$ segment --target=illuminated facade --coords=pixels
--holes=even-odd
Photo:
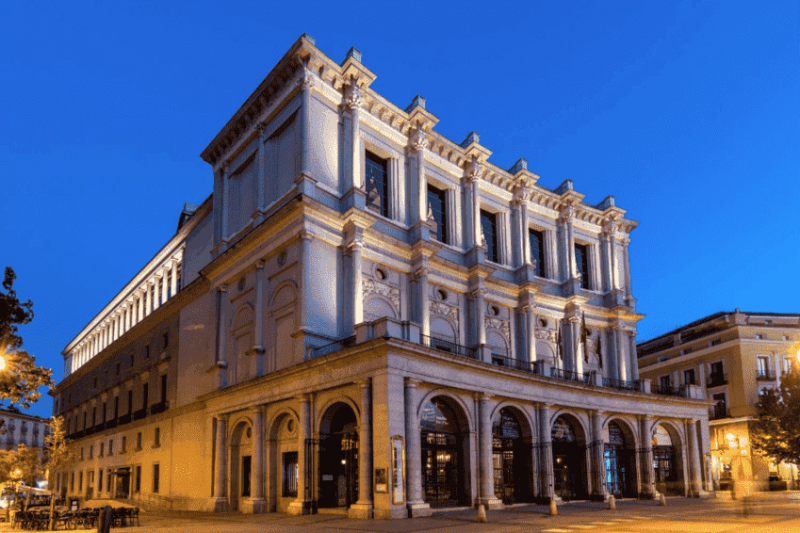
[[[45,448],[45,439],[50,431],[48,420],[36,416],[25,414],[15,408],[8,408],[6,409],[0,409],[0,449],[10,450],[16,449],[19,444],[22,443],[29,447]]]
[[[104,325],[112,325],[112,339],[75,369],[55,390],[55,411],[65,416],[84,459],[62,474],[62,491],[80,495],[90,490],[170,508],[306,514],[322,508],[345,508],[350,516],[392,518],[426,515],[436,506],[485,504],[491,507],[535,499],[654,495],[657,491],[698,495],[708,486],[702,460],[707,440],[708,402],[691,388],[682,396],[654,394],[638,374],[635,345],[637,315],[630,289],[628,238],[635,225],[610,197],[590,206],[568,180],[553,190],[541,186],[522,158],[507,170],[493,165],[474,131],[459,145],[433,131],[438,120],[418,96],[403,110],[369,88],[375,78],[353,48],[341,64],[324,55],[306,34],[295,43],[200,156],[213,167],[214,192],[206,202],[182,216],[178,233],[134,281],[63,351],[67,362]]]
[[[736,311],[714,314],[638,345],[639,363],[642,376],[650,379],[654,387],[682,388],[691,385],[699,386],[706,397],[715,403],[710,412],[710,462],[713,485],[720,490],[732,490],[734,483],[743,483],[755,490],[798,487],[797,465],[776,464],[752,452],[749,436],[749,425],[755,416],[758,397],[764,390],[778,388],[783,374],[797,368],[800,351],[800,314],[751,313]]]

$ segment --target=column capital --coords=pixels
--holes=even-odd
[[[263,270],[265,266],[265,262],[263,259],[259,259],[256,263],[256,269],[259,270]]]
[[[345,104],[351,111],[360,108],[363,104],[363,98],[361,89],[354,80],[347,87],[345,91]]]
[[[421,382],[421,380],[414,378],[409,377],[405,377],[404,379],[405,387],[408,388],[416,388]]]
[[[473,184],[477,184],[478,180],[482,177],[483,173],[483,166],[478,159],[473,157],[471,161],[466,164],[464,177]]]
[[[474,392],[473,395],[474,399],[479,401],[481,402],[485,402],[489,401],[494,398],[492,397],[494,396],[489,393],[485,392]]]
[[[312,72],[307,68],[303,68],[297,82],[298,87],[304,92],[312,90],[316,84],[316,79]]]
[[[304,241],[310,241],[314,239],[315,235],[310,231],[306,229],[303,229],[299,234],[299,238]]]
[[[217,287],[217,292],[220,293],[226,293],[227,291],[227,284],[222,284]]]
[[[608,413],[605,411],[597,409],[589,409],[588,411],[590,415],[597,416],[599,417],[604,415]]]
[[[514,195],[512,199],[512,204],[516,206],[522,206],[526,205],[531,193],[530,189],[526,186],[521,186]]]
[[[218,420],[218,421],[226,423],[229,419],[230,417],[230,413],[218,413],[213,416]]]
[[[413,132],[409,138],[409,145],[414,151],[421,152],[426,149],[428,145],[428,141],[425,133],[419,125]]]
[[[256,127],[256,131],[259,137],[259,138],[263,139],[266,135],[266,131],[267,127],[265,123],[259,123]]]
[[[295,396],[296,400],[302,403],[310,403],[311,399],[311,395],[307,393],[302,393]]]
[[[561,209],[559,213],[558,221],[567,224],[572,224],[574,220],[575,213],[575,209],[572,204],[568,204]]]

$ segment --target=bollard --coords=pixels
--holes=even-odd
[[[666,501],[665,496],[662,492],[659,496],[659,505],[662,506],[666,506]]]
[[[478,515],[477,522],[480,523],[487,523],[487,519],[485,507],[483,504],[480,504],[478,508]]]
[[[98,533],[110,533],[111,528],[112,516],[112,509],[110,506],[106,506],[102,511],[98,519]]]
[[[608,509],[612,510],[616,510],[616,506],[615,499],[614,495],[609,495],[608,500]]]
[[[550,502],[550,516],[554,516],[558,515],[557,507],[555,499],[551,499]]]

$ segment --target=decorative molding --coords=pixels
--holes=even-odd
[[[494,329],[500,331],[504,336],[510,348],[510,326],[508,321],[494,317],[485,317],[485,325],[486,329]]]
[[[421,151],[428,147],[428,141],[425,132],[421,128],[417,127],[412,134],[409,139],[409,143],[413,149],[417,151]]]
[[[386,284],[375,281],[371,279],[365,278],[362,280],[363,294],[363,299],[366,300],[367,296],[371,294],[375,294],[383,296],[390,300],[399,314],[400,308],[400,292],[398,288],[392,287]]]
[[[545,340],[555,342],[557,339],[557,333],[554,331],[550,331],[538,328],[537,327],[535,335],[536,339]]]
[[[347,88],[345,91],[345,105],[350,109],[361,108],[364,102],[361,88],[353,81]]]
[[[458,308],[444,303],[439,301],[430,301],[430,310],[431,314],[436,314],[444,316],[453,320],[455,324],[458,324]]]

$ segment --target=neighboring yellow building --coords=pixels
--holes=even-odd
[[[734,482],[744,483],[756,490],[778,489],[799,487],[797,465],[775,464],[766,458],[754,454],[750,445],[749,426],[756,415],[756,405],[763,390],[778,388],[783,374],[797,368],[800,357],[800,314],[752,313],[736,311],[716,313],[638,345],[637,350],[641,377],[651,379],[654,389],[680,388],[689,385],[700,385],[709,399],[718,402],[710,414],[709,433],[711,450],[708,460],[716,490],[732,490]]]

